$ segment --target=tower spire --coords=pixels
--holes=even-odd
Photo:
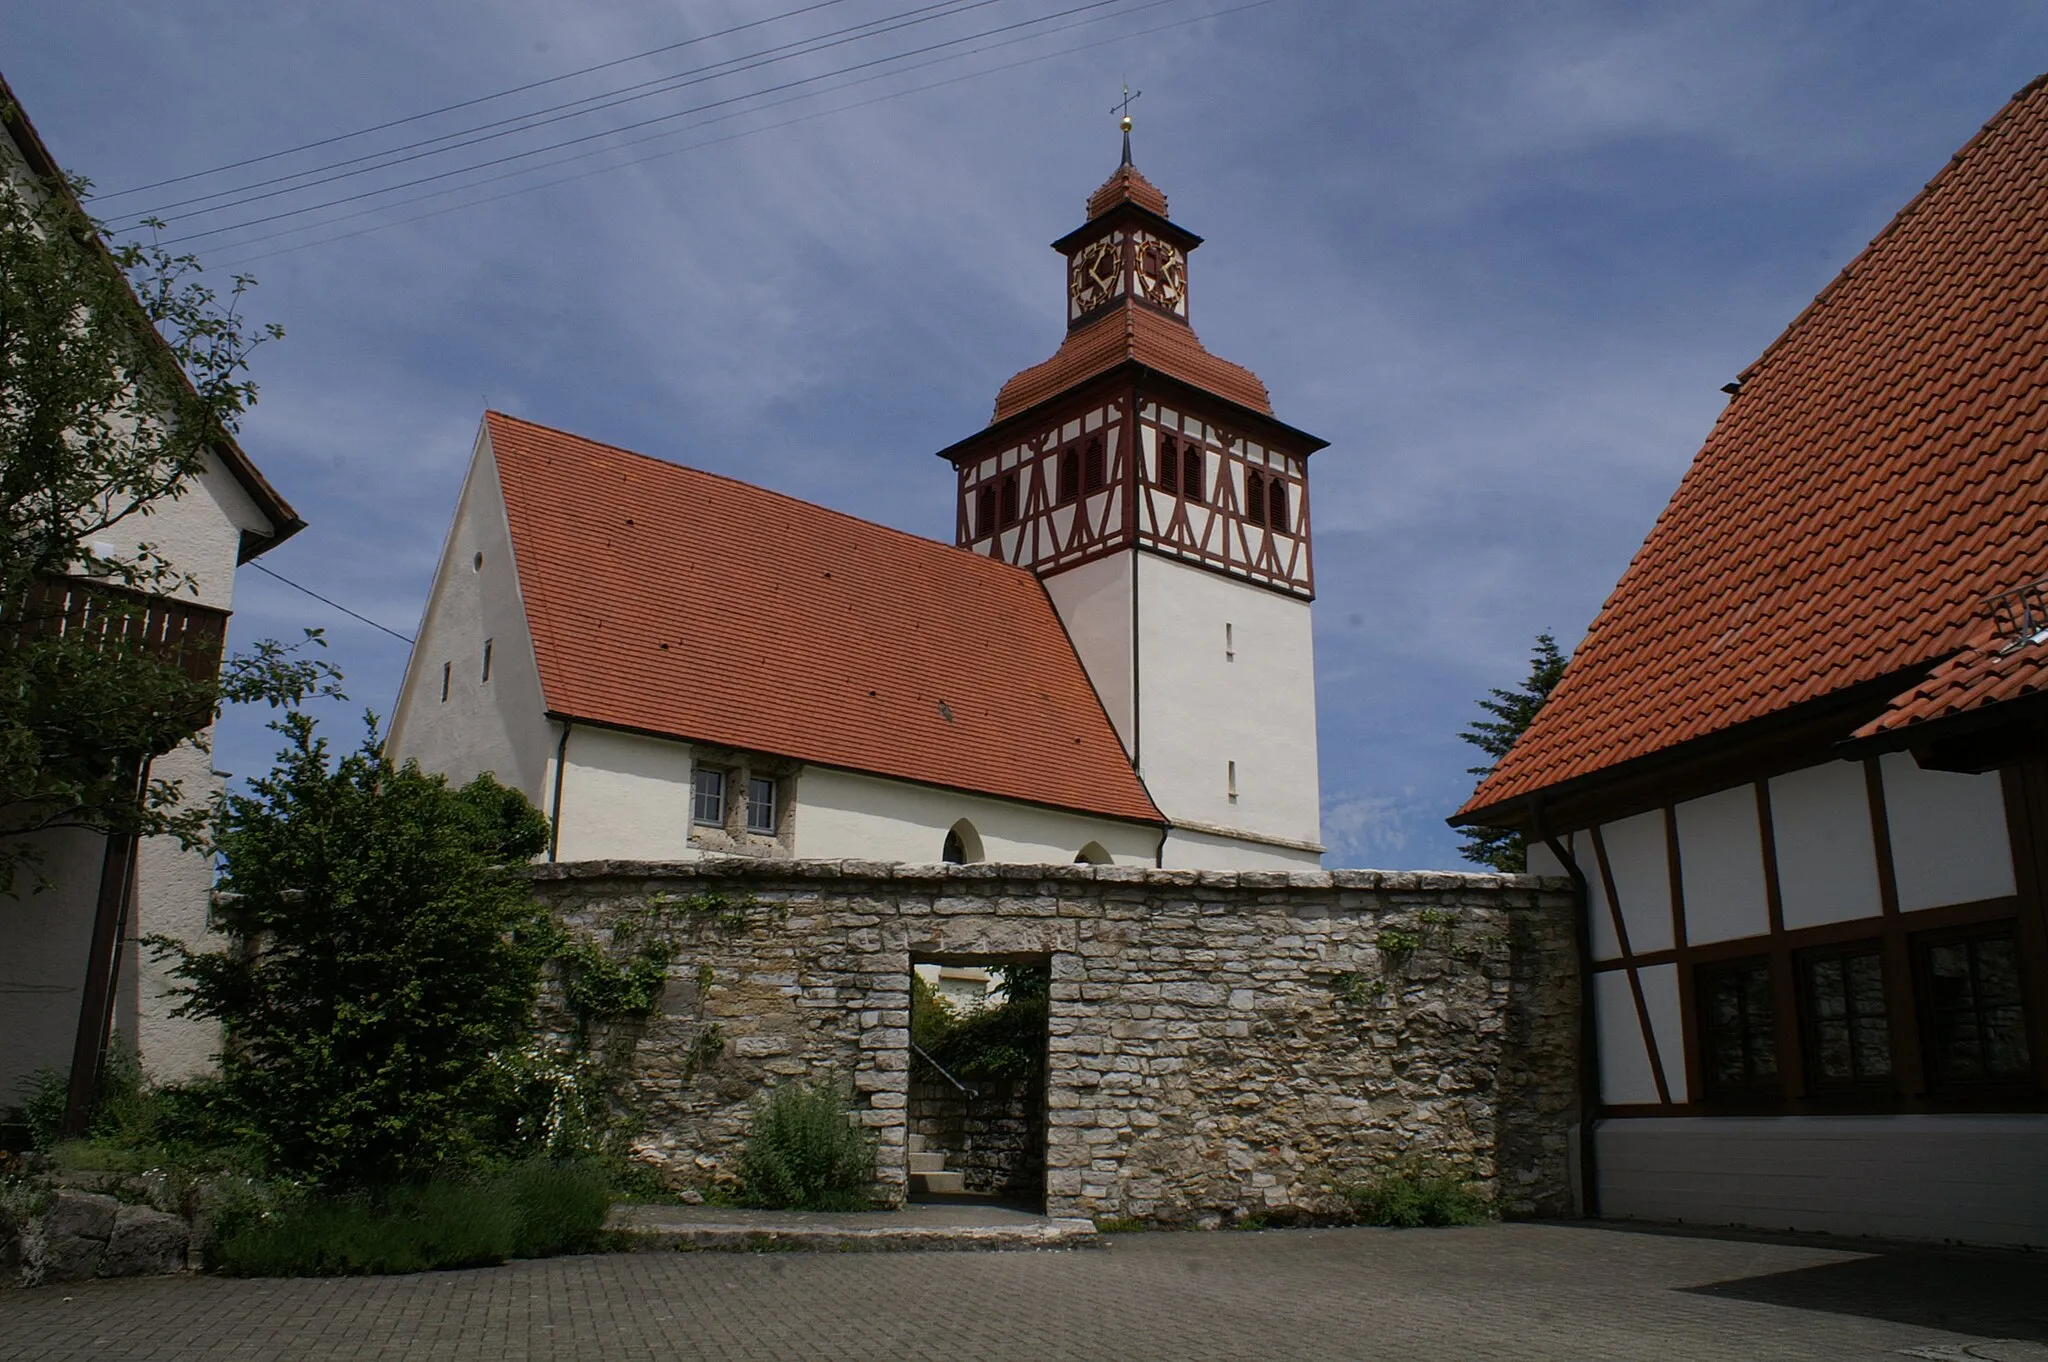
[[[1129,111],[1131,102],[1142,95],[1142,91],[1133,92],[1126,81],[1123,86],[1123,96],[1119,105],[1113,107],[1112,112],[1120,114],[1120,125],[1122,133],[1122,151],[1121,166],[1132,166],[1131,135],[1133,124]]]

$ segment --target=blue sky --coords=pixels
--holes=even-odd
[[[1060,263],[1045,243],[1071,229],[1118,155],[1111,103],[1125,78],[1138,89],[1136,161],[1207,244],[1191,260],[1192,317],[1208,348],[1261,374],[1282,418],[1333,441],[1312,463],[1318,583],[1316,633],[1325,831],[1332,865],[1456,866],[1458,837],[1441,822],[1469,790],[1476,753],[1455,738],[1486,688],[1518,680],[1538,629],[1575,644],[1712,424],[1729,380],[2016,89],[2048,66],[2048,9],[2025,3],[1354,4],[1336,0],[1129,0],[840,77],[842,67],[1074,8],[1080,0],[960,0],[920,24],[488,145],[497,156],[721,99],[720,108],[468,176],[520,174],[458,195],[392,206],[459,178],[190,241],[214,275],[245,268],[261,280],[251,311],[289,332],[256,361],[262,396],[243,443],[312,526],[265,562],[405,634],[413,631],[484,404],[940,538],[950,534],[952,479],[932,452],[981,427],[1003,379],[1052,352],[1064,327]],[[314,7],[249,0],[14,0],[2,67],[59,159],[109,192],[260,155],[792,10],[802,0],[365,1]],[[106,217],[644,80],[915,8],[917,0],[840,0],[810,13],[299,157],[105,202]],[[237,587],[237,638],[325,626],[357,709],[390,710],[406,647],[246,569]],[[165,212],[177,237],[462,164],[447,156],[209,217]],[[268,763],[262,714],[225,722],[216,763],[244,775]],[[397,220],[571,175],[579,178],[401,224]]]

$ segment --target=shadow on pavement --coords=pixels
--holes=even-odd
[[[2016,1251],[1950,1248],[1815,1236],[1709,1232],[1705,1237],[1735,1238],[1753,1242],[1792,1243],[1865,1255],[1854,1259],[1679,1289],[1699,1295],[1850,1315],[1989,1338],[2019,1339],[2048,1344],[2048,1255]],[[1698,1232],[1644,1228],[1634,1232],[1688,1234]]]

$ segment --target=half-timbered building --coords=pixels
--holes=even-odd
[[[1055,245],[1068,260],[1069,333],[1054,357],[1004,384],[987,428],[945,451],[959,481],[955,544],[922,539],[745,484],[489,412],[486,416],[394,715],[388,750],[459,779],[492,770],[551,815],[557,857],[677,859],[712,853],[890,860],[1074,861],[1232,869],[1315,868],[1320,855],[1310,615],[1308,456],[1324,443],[1275,419],[1265,387],[1248,371],[1207,354],[1188,323],[1187,256],[1200,239],[1168,220],[1166,198],[1130,165],[1126,160],[1089,202],[1087,224]]]
[[[1587,1198],[1604,1215],[2048,1245],[2048,610],[2048,85],[2039,80],[2015,97],[1740,377],[1715,428],[1533,724],[1452,821],[1527,833],[1532,869],[1571,874],[1584,888],[1589,1106],[1582,1149]]]

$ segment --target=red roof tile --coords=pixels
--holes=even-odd
[[[1934,669],[1925,680],[1894,698],[1884,712],[1851,735],[1858,740],[1871,739],[2048,690],[2048,641],[2021,640],[2016,648],[2005,634],[1994,631]]]
[[[1752,367],[1532,726],[1461,810],[1462,816],[1941,657],[1965,645],[1982,595],[2048,569],[2048,91],[2039,80],[2018,94],[1804,311]]]
[[[762,489],[489,412],[485,420],[501,484],[547,707],[570,717],[1112,817],[1162,821],[1125,755],[1040,582],[1028,571]]]
[[[1012,377],[998,392],[993,420],[1001,421],[1129,360],[1269,416],[1273,413],[1266,386],[1249,370],[1208,353],[1187,323],[1127,300],[1098,319],[1070,332],[1053,357]]]
[[[1086,211],[1088,219],[1093,220],[1124,202],[1131,202],[1162,217],[1169,217],[1167,196],[1148,180],[1130,162],[1125,162],[1089,198]]]

